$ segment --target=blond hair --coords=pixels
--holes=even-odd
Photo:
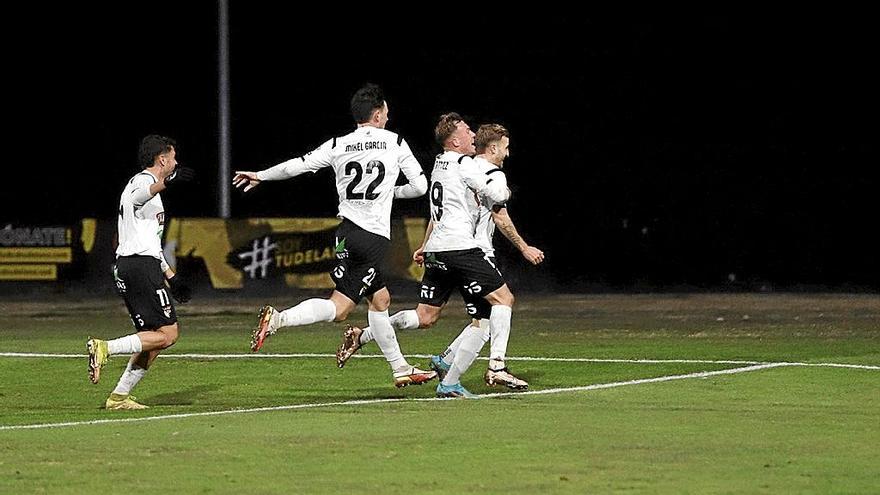
[[[475,145],[477,153],[483,153],[489,145],[502,139],[502,137],[510,137],[509,131],[503,126],[499,124],[491,123],[481,125],[476,134],[475,141]]]

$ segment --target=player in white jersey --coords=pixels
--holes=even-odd
[[[392,369],[394,385],[398,387],[423,383],[435,377],[435,372],[422,370],[409,364],[403,356],[388,316],[390,296],[385,284],[386,260],[390,242],[390,212],[394,198],[416,198],[427,191],[427,183],[420,165],[402,137],[385,129],[390,111],[380,88],[370,83],[355,93],[351,101],[351,110],[358,127],[349,134],[329,140],[310,153],[259,172],[238,171],[232,182],[247,191],[264,181],[286,179],[327,167],[334,169],[339,200],[338,217],[343,220],[336,233],[336,255],[339,261],[332,273],[336,288],[328,299],[309,299],[280,313],[270,306],[262,307],[257,328],[253,334],[251,347],[254,352],[259,350],[267,337],[283,327],[304,325],[319,322],[344,321],[362,298],[367,298],[369,305],[368,319],[374,330],[375,339]],[[401,171],[410,183],[402,186],[394,186]]]
[[[171,185],[191,180],[195,172],[185,167],[178,167],[174,139],[151,134],[141,141],[139,149],[139,161],[143,170],[131,178],[121,194],[118,215],[118,235],[117,260],[114,266],[114,276],[118,293],[123,297],[137,333],[109,341],[89,338],[87,345],[89,356],[89,376],[92,383],[98,384],[101,369],[111,354],[131,354],[131,358],[116,387],[104,404],[110,410],[130,410],[148,408],[135,401],[130,392],[143,377],[159,353],[176,342],[179,332],[175,309],[167,289],[177,301],[183,303],[189,301],[192,293],[168,265],[162,253],[161,239],[165,221],[164,207],[159,193]]]
[[[459,114],[451,113],[442,116],[435,129],[435,138],[443,147],[444,152],[436,157],[431,179],[430,200],[431,216],[423,245],[414,254],[414,260],[426,266],[417,309],[395,313],[394,323],[397,328],[427,328],[435,323],[452,292],[456,287],[478,297],[484,297],[491,305],[491,324],[500,334],[509,333],[511,312],[514,298],[495,266],[483,255],[474,238],[478,213],[468,203],[473,195],[485,196],[493,202],[504,202],[510,196],[504,177],[497,179],[479,171],[476,163],[470,155],[474,154],[474,134]],[[437,395],[441,397],[466,397],[473,396],[459,384],[460,373],[454,367],[438,386]],[[343,343],[337,353],[337,360],[340,367],[360,345],[361,329],[352,326],[343,336]]]
[[[432,357],[432,366],[442,378],[453,365],[467,370],[483,346],[490,338],[489,319],[492,307],[486,300],[463,291],[462,295],[468,312],[474,319],[449,346],[442,354]],[[478,211],[478,216],[475,239],[485,255],[495,265],[495,260],[492,240],[496,224],[504,234],[521,252],[528,262],[537,265],[543,261],[544,256],[541,250],[527,244],[517,231],[507,211],[506,204],[494,202],[488,198],[475,196],[470,197],[469,208]],[[478,130],[475,140],[477,155],[474,159],[480,171],[492,177],[501,177],[504,160],[509,157],[509,130],[498,124],[483,124]],[[500,384],[516,390],[528,389],[528,383],[512,374],[505,365],[506,349],[509,335],[503,334],[492,340],[489,363],[484,378],[489,386]],[[463,354],[458,355],[460,348]]]
[[[507,212],[506,203],[494,203],[484,195],[479,201],[477,195],[468,195],[467,200],[468,208],[478,216],[474,238],[490,262],[495,263],[492,237],[496,225],[530,263],[537,265],[543,261],[544,256],[542,251],[527,244],[519,234]],[[481,348],[490,339],[489,320],[491,305],[485,298],[470,294],[466,287],[459,287],[468,312],[475,320],[467,325],[446,351],[437,356],[432,356],[432,366],[443,378],[453,363],[457,352],[466,337],[470,337],[465,346],[466,350],[464,356],[471,355],[475,358]],[[509,131],[499,124],[486,124],[481,126],[476,135],[475,143],[478,154],[474,159],[481,173],[501,179],[504,175],[501,169],[504,161],[509,155]],[[490,385],[501,384],[513,389],[523,390],[529,384],[510,373],[504,364],[504,357],[506,353],[506,340],[497,339],[493,342],[492,359],[485,375],[486,382]],[[348,337],[337,352],[337,360],[340,367],[358,349],[372,340],[371,329],[367,327],[362,329],[354,328],[350,329]],[[415,310],[401,311],[390,318],[396,329],[418,328],[418,316]],[[460,365],[466,367],[463,359]]]

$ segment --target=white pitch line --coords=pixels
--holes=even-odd
[[[640,379],[626,381],[575,387],[548,389],[516,393],[516,392],[493,393],[480,395],[481,398],[489,398],[516,395],[537,395],[605,389],[629,385],[635,385],[649,383],[656,383],[693,378],[701,378],[729,374],[733,374],[794,365],[790,363],[764,363],[745,367],[722,370],[697,372],[681,375],[671,375],[652,378]]]
[[[872,365],[837,363],[774,362],[766,361],[740,360],[671,359],[630,359],[576,358],[513,356],[507,356],[506,360],[517,361],[611,363],[656,364],[722,364],[743,365],[766,364],[782,364],[794,366],[847,368],[855,369],[880,370],[880,366]],[[177,354],[159,354],[159,358],[182,359],[240,359],[317,358],[335,358],[334,354],[303,353],[281,354],[213,354],[185,353]],[[0,352],[0,357],[39,358],[85,358],[87,354],[37,353]],[[385,358],[377,354],[356,354],[351,358],[364,359]],[[429,359],[432,355],[417,354],[405,356],[420,359]],[[488,357],[479,357],[476,359],[486,361]]]
[[[72,422],[0,426],[0,431],[9,430],[42,429],[101,424],[127,423],[196,417],[214,416],[249,413],[318,408],[338,406],[350,406],[406,402],[427,402],[453,400],[444,398],[389,398],[385,399],[355,400],[351,401],[309,404],[300,404],[266,407],[164,415],[158,416],[134,418],[107,419]],[[479,399],[529,395],[540,395],[588,391],[651,383],[656,383],[694,378],[699,378],[748,372],[784,366],[793,366],[789,363],[769,363],[745,367],[714,371],[707,371],[678,375],[670,375],[652,378],[640,379],[568,388],[559,388],[522,392],[508,392],[479,395]]]
[[[880,370],[880,366],[868,365],[851,364],[833,363],[809,363],[793,362],[789,363],[783,362],[779,364],[784,364],[797,366],[812,367],[827,367],[844,368],[857,369]]]

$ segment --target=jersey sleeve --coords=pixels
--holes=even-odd
[[[486,192],[482,195],[486,204],[490,205],[490,209],[497,212],[500,208],[506,207],[506,203],[509,199],[509,189],[505,173],[499,168],[494,168],[484,173],[488,178],[489,183],[495,185],[491,187],[501,188],[505,191],[507,191],[507,197],[502,201],[498,201],[492,200]]]
[[[319,147],[303,156],[286,161],[267,169],[257,172],[257,179],[263,181],[282,180],[295,177],[307,172],[315,172],[321,169],[332,165],[332,158],[331,153],[333,139],[327,141]]]
[[[131,195],[131,200],[134,206],[139,207],[149,201],[153,196],[150,192],[150,186],[157,182],[151,175],[143,174],[137,174],[132,180],[133,187],[130,193]]]
[[[159,254],[160,256],[160,268],[163,274],[170,268],[170,266],[165,257],[163,252],[161,250]]]
[[[509,198],[509,190],[507,187],[506,178],[502,180],[496,180],[491,176],[497,174],[486,174],[480,171],[475,161],[471,157],[464,156],[460,161],[460,166],[459,171],[466,185],[472,189],[479,195],[484,196],[489,199],[492,203],[502,203]]]
[[[413,198],[421,196],[427,191],[427,182],[422,168],[418,161],[414,156],[406,141],[401,138],[400,145],[400,153],[398,156],[398,164],[401,170],[408,181],[408,184],[394,188],[394,198]]]

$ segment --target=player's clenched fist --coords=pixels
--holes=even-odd
[[[536,265],[544,261],[544,253],[539,249],[532,246],[527,246],[522,252],[524,258],[534,265]]]

